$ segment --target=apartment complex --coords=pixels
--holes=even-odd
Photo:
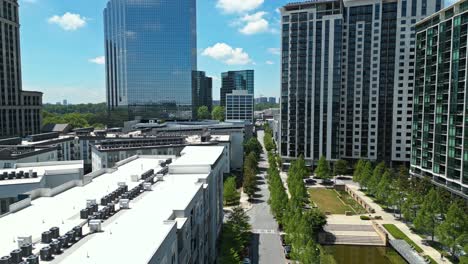
[[[303,155],[309,164],[314,165],[322,155],[329,160],[343,159],[366,159],[391,163],[404,163],[409,161],[411,148],[412,97],[414,83],[415,39],[414,23],[442,8],[440,0],[382,1],[377,0],[363,1],[339,1],[312,1],[288,4],[282,8],[282,55],[280,144],[280,153],[283,159],[290,160]]]
[[[0,75],[1,79],[0,86],[0,138],[16,136],[23,136],[29,134],[39,133],[41,129],[42,92],[23,91],[22,86],[20,41],[19,6],[17,0],[0,0],[0,28],[2,29],[0,33],[1,38],[0,47]]]
[[[148,118],[177,119],[191,119],[193,112],[193,101],[192,92],[193,86],[192,73],[197,70],[196,29],[196,0],[167,1],[151,0],[128,1],[110,0],[104,11],[107,99],[108,108],[116,119],[131,120],[137,116]]]
[[[224,147],[188,147],[182,151],[181,156],[135,156],[121,162],[112,170],[106,169],[82,177],[81,184],[48,197],[40,196],[28,201],[31,206],[24,207],[12,214],[0,218],[0,227],[2,231],[0,238],[0,255],[10,263],[18,263],[27,258],[34,258],[39,263],[151,263],[166,264],[189,263],[216,263],[216,243],[220,232],[223,218],[222,201],[224,173],[229,173],[229,154]],[[26,181],[29,179],[15,179],[15,181]],[[17,248],[23,253],[17,255]]]
[[[412,140],[411,175],[430,178],[432,182],[468,199],[468,144],[466,140],[468,136],[468,128],[467,91],[468,55],[467,51],[468,35],[468,1],[464,0],[457,3],[431,16],[416,24],[416,75],[414,95],[413,133]]]

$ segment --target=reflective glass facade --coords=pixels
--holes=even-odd
[[[247,90],[249,94],[254,94],[254,70],[245,70],[243,71],[231,71],[222,73],[222,85],[220,95],[221,93],[221,106],[226,107],[226,95],[231,93],[235,90]]]
[[[110,0],[104,12],[107,85],[107,99],[109,110],[122,110],[128,113],[128,118],[139,116],[147,118],[182,119],[192,119],[193,90],[192,75],[197,68],[196,47],[196,0]]]
[[[411,173],[416,176],[430,178],[435,184],[443,186],[451,191],[468,199],[468,100],[467,91],[468,57],[468,1],[461,1],[454,5],[416,25],[416,75],[414,95],[413,126],[411,162]]]

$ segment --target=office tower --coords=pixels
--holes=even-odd
[[[194,71],[194,78],[193,83],[194,87],[193,94],[194,98],[193,101],[195,114],[198,108],[202,106],[207,106],[209,111],[211,112],[213,103],[212,94],[212,77],[207,77],[205,71]]]
[[[233,90],[232,92],[226,95],[226,110],[225,108],[226,114],[225,119],[228,121],[232,121],[239,120],[253,122],[254,120],[254,95],[249,93],[247,90]]]
[[[268,103],[272,104],[276,104],[276,97],[269,97],[268,99]]]
[[[21,61],[20,54],[19,7],[16,0],[0,0],[1,7],[0,12],[2,19],[0,22],[1,32],[0,50],[2,55],[0,57],[0,75],[1,79],[0,86],[0,138],[18,136],[24,136],[28,134],[40,133],[41,125],[42,92],[22,91]]]
[[[226,95],[232,93],[233,90],[247,90],[249,94],[254,94],[254,70],[244,70],[242,71],[231,71],[222,73],[222,85],[220,93],[221,97],[221,106],[226,107]]]
[[[414,98],[413,126],[411,164],[411,174],[416,176],[429,178],[437,185],[445,187],[452,192],[462,196],[466,199],[468,198],[468,145],[466,141],[468,137],[467,86],[468,59],[467,55],[468,15],[468,1],[461,1],[431,16],[416,24],[416,57]]]
[[[281,123],[279,148],[283,159],[294,159],[303,155],[309,165],[323,156],[330,160],[337,159],[339,155],[339,106],[341,82],[342,22],[342,3],[338,1],[316,1],[286,5],[282,10],[282,66],[281,89]]]
[[[284,159],[293,159],[303,154],[311,165],[323,155],[329,160],[340,158],[355,160],[362,159],[377,161],[385,161],[389,166],[409,162],[411,145],[412,92],[414,79],[415,43],[414,23],[442,8],[440,0],[381,1],[374,0],[365,2],[359,1],[325,1],[297,3],[287,5],[282,9],[283,17],[283,50],[281,108],[282,123],[280,149]]]
[[[155,0],[110,0],[104,12],[106,65],[107,101],[109,111],[131,119],[135,117],[173,119],[192,119],[193,108],[192,85],[192,73],[197,67],[196,32],[196,0],[165,1]]]

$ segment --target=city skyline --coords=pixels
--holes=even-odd
[[[55,103],[71,93],[77,95],[69,100],[71,104],[105,101],[104,30],[102,11],[108,0],[93,1],[93,5],[88,5],[88,1],[63,3],[55,0],[19,0],[21,21],[23,65],[23,77],[25,89],[43,91],[45,103]],[[198,69],[207,72],[208,77],[213,77],[214,99],[219,99],[219,89],[221,85],[221,72],[236,70],[253,69],[258,72],[256,96],[279,96],[279,43],[278,38],[280,17],[276,9],[288,1],[276,1],[250,0],[240,4],[233,4],[228,1],[212,1],[199,1],[197,6],[198,56]],[[38,66],[38,61],[47,61],[48,65],[46,68]],[[46,78],[53,72],[56,78]],[[49,36],[47,41],[42,41],[44,35]],[[205,13],[213,14],[208,17]]]

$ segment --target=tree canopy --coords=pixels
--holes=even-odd
[[[211,118],[211,115],[207,106],[200,106],[197,110],[197,118],[200,120],[206,120]]]
[[[221,106],[215,106],[212,111],[212,119],[220,121],[224,121],[225,119],[225,108]]]

